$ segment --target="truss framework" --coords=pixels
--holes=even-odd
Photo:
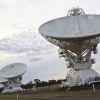
[[[86,66],[87,66],[86,68],[88,68],[92,67],[92,64],[96,63],[95,62],[95,60],[93,59],[91,59],[91,52],[93,51],[94,54],[97,54],[97,45],[100,41],[100,38],[98,37],[93,38],[88,40],[76,41],[77,40],[71,41],[69,43],[69,41],[61,39],[59,40],[55,38],[44,36],[48,41],[58,46],[59,46],[60,49],[58,51],[59,53],[59,57],[63,57],[65,58],[65,62],[66,60],[68,64],[69,61],[69,65],[66,67],[71,68],[75,69],[73,70],[85,69],[85,67]],[[83,67],[80,67],[81,66]]]

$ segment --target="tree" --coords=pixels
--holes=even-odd
[[[34,82],[36,83],[40,83],[42,82],[38,79],[34,79]]]
[[[21,87],[21,88],[26,90],[27,89],[32,89],[35,84],[28,82],[30,83],[24,84],[26,85],[22,84]]]
[[[63,80],[57,80],[57,84],[61,84]]]
[[[47,86],[48,86],[48,82],[44,81],[42,81],[39,85],[38,83],[38,87]]]
[[[22,84],[21,87],[23,89],[27,89],[26,86],[27,85]]]
[[[39,79],[34,79],[35,85],[37,88],[38,88],[41,82]]]
[[[56,80],[52,79],[54,80],[49,80],[49,85],[55,85],[57,83]]]

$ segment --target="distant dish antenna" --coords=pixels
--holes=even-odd
[[[21,85],[22,75],[26,72],[27,68],[27,66],[25,64],[21,63],[15,63],[8,65],[1,69],[0,72],[0,76],[4,78],[6,80],[7,79],[8,80],[7,82],[7,86],[8,87],[4,88],[5,89],[3,93],[12,92],[17,92],[22,90],[20,86]]]
[[[39,31],[44,38],[50,42],[58,46],[59,46],[60,49],[58,50],[59,54],[60,57],[64,57],[66,62],[70,64],[66,67],[69,69],[71,69],[71,71],[69,71],[67,76],[67,80],[65,83],[66,86],[71,87],[81,85],[88,84],[88,85],[95,82],[99,82],[100,80],[100,75],[97,73],[92,69],[91,68],[93,63],[94,65],[95,61],[92,57],[91,59],[91,52],[94,52],[92,53],[97,54],[97,46],[100,41],[99,36],[100,38],[100,15],[89,14],[85,14],[85,13],[82,8],[78,8],[73,8],[70,10],[68,12],[67,16],[59,18],[49,21],[45,23],[39,27]]]

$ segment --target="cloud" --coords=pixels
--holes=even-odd
[[[42,58],[35,57],[29,60],[31,62],[41,60]]]
[[[13,37],[8,37],[0,40],[0,52],[2,52],[14,54],[24,54],[26,56],[31,57],[30,60],[30,61],[34,61],[42,59],[39,57],[42,56],[44,53],[44,55],[50,53],[48,54],[52,53],[52,51],[54,47],[53,45],[48,42],[37,32],[33,32],[29,30],[27,32],[25,31],[19,34],[15,35],[11,36]]]

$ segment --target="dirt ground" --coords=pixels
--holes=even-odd
[[[30,98],[29,100],[100,100],[100,90],[96,91],[80,91],[68,92],[54,93],[40,93],[26,94],[19,94],[19,97],[23,98],[21,97]],[[12,93],[11,95],[7,95],[8,97],[11,96],[10,97],[14,95]]]

